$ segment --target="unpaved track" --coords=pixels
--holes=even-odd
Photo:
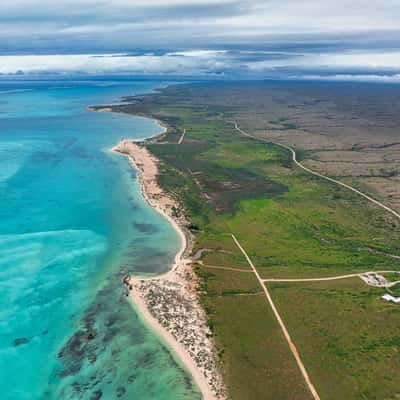
[[[284,323],[274,303],[266,286],[257,271],[254,265],[249,257],[239,242],[233,234],[231,235],[235,243],[245,257],[248,263],[252,269],[258,281],[261,286],[275,316],[282,331],[291,351],[302,374],[306,384],[315,400],[321,400],[308,374],[297,350],[297,349],[292,341],[290,336]]]
[[[322,278],[296,279],[262,279],[258,273],[254,265],[249,257],[234,235],[232,233],[232,238],[245,257],[252,269],[257,279],[262,287],[268,302],[278,322],[291,351],[294,357],[306,383],[314,399],[315,400],[321,400],[308,374],[297,350],[278,311],[266,286],[266,282],[296,282],[319,281],[325,281],[343,279],[354,277],[358,277],[362,274],[351,274],[332,277]],[[320,178],[341,186],[363,197],[372,203],[383,209],[400,219],[400,214],[388,206],[353,187],[347,184],[314,171],[302,164],[297,159],[295,150],[287,145],[272,141],[252,135],[242,130],[238,125],[236,121],[227,121],[233,122],[236,130],[244,136],[257,140],[277,145],[289,151],[292,155],[292,160],[298,167],[311,174]],[[393,272],[399,271],[376,271],[376,273]]]
[[[344,279],[355,277],[359,277],[362,275],[371,274],[394,273],[400,273],[400,271],[398,270],[383,270],[381,271],[368,271],[360,273],[356,273],[329,277],[313,278],[276,278],[262,279],[263,282],[302,282],[323,281],[328,281]]]
[[[253,271],[249,269],[244,269],[228,267],[211,265],[205,264],[202,262],[197,261],[199,262],[197,262],[201,267],[208,268],[222,270],[227,270],[236,272],[253,273]]]
[[[299,167],[305,171],[313,175],[329,181],[336,184],[346,188],[354,192],[363,197],[369,201],[382,208],[389,212],[397,218],[400,219],[400,214],[398,213],[388,206],[349,185],[342,182],[319,173],[308,168],[302,164],[297,160],[296,153],[294,149],[287,145],[272,141],[252,135],[242,130],[235,121],[229,121],[234,123],[234,126],[237,131],[243,135],[254,139],[268,143],[272,143],[281,147],[291,152],[293,162]]]
[[[186,133],[186,129],[184,129],[182,134],[178,142],[179,146],[183,141]]]

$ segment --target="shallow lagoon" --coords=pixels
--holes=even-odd
[[[124,293],[120,278],[127,273],[159,273],[168,268],[179,245],[178,236],[166,221],[143,201],[134,172],[124,157],[111,153],[108,149],[122,137],[143,137],[158,133],[160,128],[150,120],[106,113],[92,113],[85,110],[87,105],[114,102],[124,95],[149,91],[155,87],[153,83],[83,82],[25,82],[0,82],[0,391],[3,399],[17,400],[30,399],[196,399],[200,397],[191,380],[152,333],[142,325]]]

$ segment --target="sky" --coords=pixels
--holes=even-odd
[[[366,80],[400,83],[400,0],[220,0],[40,0],[1,0],[0,5],[0,74],[41,74],[46,73],[69,74],[118,74],[234,78],[238,77],[251,78]]]

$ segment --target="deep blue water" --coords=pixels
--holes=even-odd
[[[0,393],[3,400],[70,399],[198,399],[199,395],[191,380],[157,339],[141,322],[125,295],[120,279],[127,273],[159,273],[169,268],[179,243],[175,232],[166,221],[143,201],[134,172],[124,157],[111,153],[108,149],[122,137],[140,138],[158,133],[160,128],[152,121],[135,117],[86,111],[87,105],[117,102],[122,95],[151,91],[156,85],[148,82],[54,82],[0,82]]]

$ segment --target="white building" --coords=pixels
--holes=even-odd
[[[400,304],[400,297],[395,297],[387,293],[385,294],[381,297],[384,300],[395,303],[396,304]]]

